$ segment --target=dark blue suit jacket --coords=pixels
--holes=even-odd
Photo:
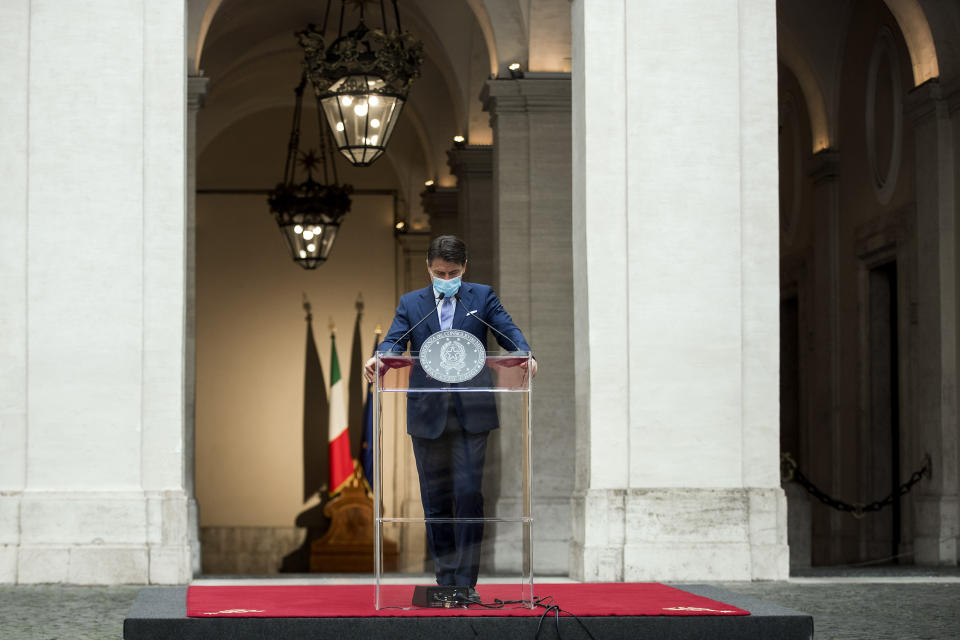
[[[413,436],[432,439],[439,437],[445,428],[449,398],[453,396],[457,417],[462,427],[472,433],[481,433],[499,427],[494,393],[455,393],[410,391],[407,395],[407,433]],[[486,345],[488,328],[474,317],[468,317],[467,313],[476,309],[478,316],[510,338],[512,342],[493,332],[498,344],[507,351],[530,351],[530,347],[490,286],[462,281],[459,293],[461,299],[456,305],[452,328],[470,332]],[[428,337],[440,330],[439,319],[432,285],[402,296],[390,328],[377,351],[403,353],[409,341],[411,352],[417,352]],[[411,374],[410,387],[416,389],[445,386],[429,377],[417,363]],[[492,383],[489,369],[484,368],[478,376],[462,386],[488,386]],[[397,341],[426,314],[427,319],[407,336],[402,345]]]

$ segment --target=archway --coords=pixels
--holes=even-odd
[[[883,0],[896,19],[909,50],[913,71],[914,83],[916,87],[930,79],[939,77],[940,72],[936,49],[929,22],[918,0]]]
[[[288,3],[283,10],[257,0],[220,0],[190,3],[190,66],[210,79],[206,103],[198,115],[197,352],[199,361],[196,444],[197,492],[204,543],[204,571],[261,573],[278,566],[279,544],[290,552],[293,518],[302,507],[295,486],[298,437],[290,431],[300,429],[297,400],[291,402],[290,391],[302,387],[290,375],[302,358],[303,319],[298,296],[305,291],[314,303],[314,329],[322,363],[329,362],[330,342],[323,337],[331,314],[339,328],[337,346],[344,375],[348,375],[349,336],[357,281],[379,274],[362,287],[366,305],[362,352],[369,351],[374,324],[388,324],[395,301],[394,280],[401,281],[406,245],[392,235],[395,215],[409,221],[415,232],[430,224],[419,200],[427,178],[446,188],[456,183],[445,165],[453,134],[467,133],[473,141],[490,141],[489,126],[476,98],[488,73],[488,53],[481,28],[467,5],[448,5],[437,15],[427,15],[414,3],[403,3],[402,22],[426,45],[424,65],[385,156],[367,170],[340,165],[342,181],[355,185],[354,209],[345,220],[330,261],[316,272],[301,272],[285,254],[266,209],[263,192],[279,179],[301,53],[292,34],[311,21],[318,22],[316,2]],[[228,364],[242,352],[277,373],[276,379],[258,378],[247,369]],[[258,440],[264,405],[273,408],[269,415],[282,427],[270,444]],[[317,114],[310,99],[305,102],[303,140],[315,139]],[[243,567],[227,565],[224,558],[250,554],[255,547],[270,551]],[[224,464],[231,429],[243,437],[229,445],[236,464]],[[223,544],[229,539],[242,542],[228,553]],[[247,389],[230,400],[225,389]],[[250,485],[250,479],[265,475],[271,480]],[[250,324],[245,308],[260,320]],[[268,338],[279,353],[264,347]],[[210,368],[223,374],[211,379]],[[318,299],[334,310],[325,312]]]

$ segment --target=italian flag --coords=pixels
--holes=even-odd
[[[331,383],[329,407],[329,445],[330,495],[336,494],[343,488],[354,473],[354,467],[350,449],[350,443],[344,395],[345,391],[336,349],[335,336],[331,336]]]

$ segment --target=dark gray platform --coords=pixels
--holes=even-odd
[[[317,640],[361,637],[366,638],[442,640],[463,637],[503,640],[510,638],[533,638],[538,622],[536,617],[394,617],[358,618],[186,618],[186,587],[149,587],[141,591],[124,621],[124,640],[165,640],[172,638],[187,640],[263,640],[276,638]],[[642,637],[663,640],[808,640],[813,639],[813,618],[809,615],[707,585],[673,585],[688,592],[721,601],[751,611],[751,616],[665,616],[579,617],[597,640],[635,640]],[[561,617],[560,626],[563,638],[572,639],[588,637],[572,617]],[[556,631],[552,617],[545,622],[540,638],[556,638]]]

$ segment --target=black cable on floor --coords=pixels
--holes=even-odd
[[[533,640],[538,640],[544,619],[553,611],[555,624],[558,639],[562,639],[560,628],[560,614],[563,613],[573,618],[584,631],[591,640],[597,640],[595,638],[580,618],[571,612],[563,609],[556,604],[552,604],[553,596],[544,596],[533,601],[533,607],[543,607],[544,611],[539,619],[536,633]],[[503,608],[503,605],[510,604],[530,604],[530,601],[522,600],[510,601],[506,601],[495,599],[493,605],[478,603],[472,603],[491,608]]]
[[[560,628],[560,613],[565,614],[575,620],[591,640],[596,640],[583,621],[575,614],[562,608],[557,604],[553,604],[553,596],[542,596],[531,601],[527,600],[502,600],[498,598],[494,599],[493,603],[487,603],[461,598],[451,602],[466,608],[473,606],[481,607],[487,609],[505,609],[507,605],[523,605],[523,608],[533,608],[542,607],[544,610],[538,621],[537,630],[534,636],[534,640],[538,640],[541,632],[544,619],[552,612],[554,616],[554,621],[558,639],[562,640]],[[403,609],[405,607],[383,607]],[[532,604],[532,607],[526,606]]]

